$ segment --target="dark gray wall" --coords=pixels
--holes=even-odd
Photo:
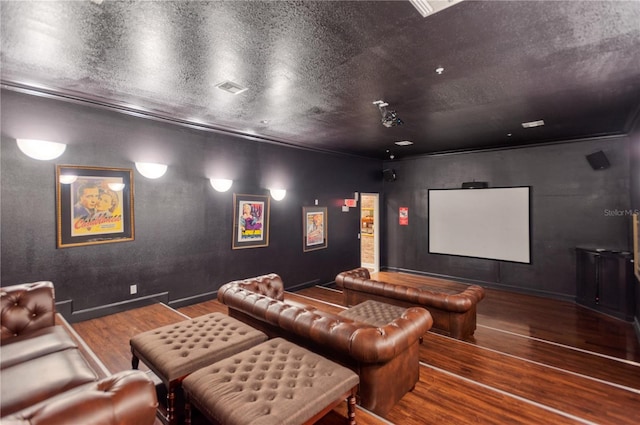
[[[387,267],[448,276],[519,291],[562,298],[573,298],[575,294],[575,247],[585,245],[630,251],[630,178],[629,139],[620,137],[516,149],[433,156],[385,162],[384,167],[396,169],[397,181],[384,184],[386,219],[382,253],[386,253],[382,261]],[[532,186],[531,220],[532,264],[522,264],[480,259],[432,254],[428,253],[427,211],[428,189],[459,188],[464,181],[488,181],[491,187]],[[612,166],[603,170],[593,170],[586,159],[586,155],[603,149]],[[398,209],[401,205],[409,207],[409,226],[398,226]]]
[[[0,195],[1,245],[0,279],[2,286],[37,280],[54,280],[58,301],[71,300],[69,307],[80,318],[109,311],[102,306],[120,303],[127,309],[128,302],[158,293],[175,305],[201,300],[227,281],[272,272],[281,274],[288,288],[313,282],[330,282],[338,272],[359,265],[358,212],[341,213],[342,199],[359,192],[383,192],[381,265],[391,268],[441,275],[534,294],[573,298],[575,294],[575,245],[593,245],[624,250],[631,249],[631,221],[627,211],[640,208],[640,128],[629,136],[499,151],[433,156],[386,162],[315,152],[250,141],[228,135],[200,131],[67,102],[3,91],[1,99]],[[432,188],[455,188],[473,179],[490,182],[491,187],[528,185],[532,187],[532,265],[477,259],[427,254],[427,189]],[[160,180],[148,180],[134,172],[136,241],[60,249],[55,248],[55,164],[134,168],[134,160],[169,163],[168,173]],[[271,185],[281,185],[289,189],[285,201],[271,203],[271,235],[269,248],[231,250],[233,193],[267,194]],[[329,207],[329,248],[304,254],[301,245],[301,206],[313,205],[314,199]],[[68,143],[67,151],[55,163],[32,160],[21,153],[14,142],[17,137],[48,139]],[[222,194],[213,191],[207,179],[219,171],[235,180],[232,191]],[[584,156],[603,149],[611,163],[610,169],[593,171]],[[395,168],[398,181],[381,184],[380,168]],[[401,205],[410,207],[409,226],[398,226],[398,209]],[[129,296],[129,284],[139,284],[139,295]],[[636,287],[637,312],[640,305],[640,288]],[[609,214],[605,211],[623,211],[622,215]]]
[[[348,213],[341,212],[342,199],[353,197],[354,192],[379,192],[382,187],[380,176],[381,161],[314,152],[246,140],[228,135],[188,129],[157,121],[134,117],[98,108],[7,91],[2,91],[1,186],[1,282],[3,286],[39,280],[54,281],[58,301],[72,300],[72,310],[76,312],[162,293],[172,303],[185,303],[183,299],[214,291],[226,281],[272,272],[280,274],[288,288],[312,282],[331,282],[339,271],[359,266],[358,213],[354,208]],[[135,199],[135,241],[56,249],[55,186],[55,165],[52,161],[36,161],[25,156],[17,147],[15,138],[34,138],[68,143],[67,151],[54,162],[58,164],[133,168],[135,161],[161,162],[169,165],[167,174],[158,180],[148,180],[134,171]],[[282,202],[271,201],[270,244],[264,248],[232,250],[233,193],[268,194],[267,187],[284,186],[288,194]],[[328,208],[328,249],[305,253],[302,249],[302,206],[313,205],[315,200]],[[236,181],[228,193],[219,193],[211,189],[208,179],[220,171]],[[129,296],[129,285],[136,283],[140,289],[137,296]]]
[[[640,115],[636,121],[635,129],[630,133],[631,168],[630,181],[631,207],[633,211],[640,211]],[[636,331],[640,341],[640,282],[636,278],[635,285],[635,323]]]

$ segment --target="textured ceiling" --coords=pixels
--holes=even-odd
[[[2,79],[3,87],[62,95],[231,132],[269,141],[380,158],[400,157],[420,154],[550,142],[627,133],[640,109],[640,1],[463,1],[424,19],[408,1],[303,1],[289,2],[107,1],[2,1],[0,6]],[[405,124],[389,128],[383,126],[375,100],[386,100]],[[236,96],[215,87],[227,79],[249,88]],[[522,129],[521,122],[544,119],[545,127]],[[399,140],[411,140],[415,144],[401,149],[393,144]],[[443,67],[441,76],[434,70]]]

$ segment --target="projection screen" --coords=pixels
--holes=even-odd
[[[429,189],[428,200],[429,253],[474,257],[524,263],[530,263],[530,187],[510,187],[506,188],[470,189]]]

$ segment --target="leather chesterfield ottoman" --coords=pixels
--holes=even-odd
[[[136,335],[130,340],[133,369],[137,369],[140,360],[159,377],[167,389],[166,406],[166,416],[161,416],[164,422],[174,425],[177,421],[175,401],[176,393],[185,377],[197,370],[265,341],[267,337],[264,333],[222,313],[214,313],[159,328]]]
[[[351,370],[282,338],[275,338],[188,375],[183,382],[186,404],[186,424],[190,424],[192,404],[214,424],[233,425],[297,425],[314,423],[343,401],[347,400],[347,423],[355,425],[355,398],[359,381],[358,375]]]

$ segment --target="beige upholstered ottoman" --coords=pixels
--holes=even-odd
[[[352,320],[363,322],[375,326],[384,326],[403,315],[402,314],[406,311],[406,308],[371,300],[368,300],[339,313],[340,316],[348,318]]]
[[[384,326],[388,324],[392,321],[402,316],[407,309],[403,307],[393,305],[371,300],[367,300],[339,313],[340,316],[353,320],[363,322],[378,327]],[[419,337],[419,342],[423,343],[423,338]]]
[[[275,338],[195,372],[183,380],[183,388],[185,393],[186,423],[190,424],[191,403],[212,422],[225,425],[293,425],[314,423],[347,398],[348,408],[348,424],[355,425],[355,399],[359,378],[354,372],[323,357],[280,338]]]
[[[175,399],[176,391],[180,386],[183,379],[192,372],[254,346],[266,340],[267,335],[233,318],[221,313],[214,313],[159,328],[136,335],[130,341],[132,353],[132,368],[137,369],[140,360],[145,364],[160,378],[167,389],[166,416],[162,418],[169,424],[176,423]]]

